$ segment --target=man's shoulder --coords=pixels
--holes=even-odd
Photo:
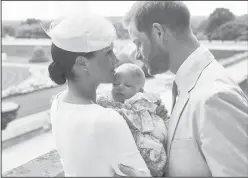
[[[206,100],[222,94],[226,95],[227,98],[233,96],[240,96],[245,97],[244,94],[241,89],[236,82],[232,79],[224,68],[216,61],[215,61],[211,64],[205,69],[204,70],[201,75],[198,79],[194,88],[190,91],[190,95],[191,99],[193,99],[197,101]]]
[[[191,105],[196,106],[201,106],[213,104],[218,103],[228,102],[233,104],[243,102],[247,103],[248,100],[244,93],[237,85],[223,82],[223,81],[216,80],[210,85],[209,86],[205,85],[200,88],[199,87],[191,92],[190,95],[190,99],[189,101]]]

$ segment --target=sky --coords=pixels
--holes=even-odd
[[[81,11],[90,11],[98,14],[104,16],[122,16],[125,14],[135,1],[2,1],[2,20],[24,20],[28,18],[49,19],[49,20],[54,19],[72,12]],[[236,15],[242,15],[248,13],[248,1],[183,1],[188,7],[190,11],[192,16],[207,16],[213,12],[215,8],[221,7],[230,9],[230,11]]]

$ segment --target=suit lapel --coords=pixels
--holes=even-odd
[[[184,109],[184,108],[187,103],[189,99],[189,95],[188,92],[183,92],[179,97],[174,107],[174,109],[171,116],[169,124],[168,135],[168,139],[167,150],[169,154],[169,152],[171,147],[171,143],[173,139],[175,132],[177,126],[180,119],[181,114]]]

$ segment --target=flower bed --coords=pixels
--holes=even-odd
[[[2,98],[5,98],[11,96],[29,93],[34,91],[43,89],[50,88],[58,86],[58,85],[53,82],[49,77],[49,75],[46,67],[31,67],[30,69],[30,73],[31,73],[30,77],[25,80],[21,83],[17,85],[14,85],[2,91]]]

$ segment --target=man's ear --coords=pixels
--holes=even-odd
[[[161,24],[157,23],[153,23],[153,25],[152,30],[153,34],[158,41],[162,42],[164,38],[164,36],[166,32],[165,30],[166,30]]]

